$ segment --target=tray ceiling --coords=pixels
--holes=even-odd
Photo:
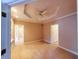
[[[55,18],[60,17],[67,14],[72,13],[76,11],[76,0],[37,0],[36,2],[30,3],[28,4],[20,4],[12,7],[11,11],[12,17],[16,18],[18,20],[23,21],[21,20],[28,22],[33,22],[40,23],[40,22]],[[25,9],[25,5],[26,5],[26,7]]]

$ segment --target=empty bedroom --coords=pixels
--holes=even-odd
[[[8,19],[8,16],[11,16],[11,18],[9,18],[11,23],[5,23],[10,25],[6,25],[8,28],[6,29],[11,29],[9,33],[10,33],[11,33],[11,37],[8,33],[7,35],[8,32],[5,31],[8,38],[8,34],[10,38],[10,42],[6,40],[7,43],[5,43],[6,46],[4,47],[8,47],[7,48],[6,52],[7,53],[3,55],[4,58],[4,55],[6,55],[6,58],[7,57],[11,57],[11,59],[78,59],[78,50],[77,43],[78,45],[77,30],[77,0],[34,0],[34,1],[27,3],[26,2],[28,1],[23,2],[21,1],[20,3],[13,3],[15,4],[10,7],[11,13],[9,10],[8,12],[7,13],[8,14],[9,11],[9,14],[10,13],[7,17],[6,15],[7,19]],[[7,46],[8,42],[11,43],[10,46]],[[4,27],[1,28],[4,29],[2,33],[3,33],[6,27]],[[5,25],[4,22],[2,22],[3,27],[4,25]],[[2,44],[2,49],[4,48],[3,45],[5,44]],[[2,17],[2,19],[6,19],[6,18]],[[4,34],[2,38],[3,40],[4,38]],[[7,55],[9,53],[11,54],[9,55]],[[8,22],[9,21],[4,21],[6,22]],[[4,42],[4,40],[1,41]],[[19,0],[17,1],[19,2]],[[3,21],[5,20],[1,20]],[[8,52],[9,50],[10,52]]]

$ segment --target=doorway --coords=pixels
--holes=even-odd
[[[20,45],[24,44],[24,25],[19,25],[15,24],[15,45]]]
[[[57,24],[55,24],[50,26],[50,32],[51,30],[50,35],[50,40],[52,44],[55,44],[53,43],[58,44],[59,38],[59,25]]]

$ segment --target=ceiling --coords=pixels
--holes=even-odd
[[[27,4],[27,8],[25,9],[27,12],[31,17],[28,17],[25,13],[24,15],[24,10],[25,4],[19,4],[15,6],[14,5],[11,9],[11,13],[12,17],[19,21],[24,21],[28,22],[41,23],[43,21],[49,20],[55,18],[63,16],[77,11],[76,2],[76,0],[38,0],[32,3]],[[39,12],[45,10],[45,14],[42,16],[39,15]]]
[[[1,3],[11,5],[9,6],[13,6],[21,3],[30,3],[35,1],[37,0],[2,0]]]

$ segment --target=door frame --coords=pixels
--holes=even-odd
[[[24,44],[24,25],[22,25],[20,24],[18,25],[18,24],[15,24],[15,29],[14,29],[15,30],[15,34],[14,35],[15,35],[15,42],[14,42],[14,45],[20,45],[18,43],[19,42],[20,44],[22,44],[22,45]],[[19,29],[23,29],[20,31],[21,32],[21,34],[19,33]],[[21,35],[21,37],[18,36],[20,34]],[[18,29],[18,30],[17,30]],[[19,33],[19,34],[18,33]],[[19,40],[18,40],[19,39]]]
[[[59,24],[51,24],[50,27],[50,43],[52,44],[56,42],[58,40],[59,41]],[[54,32],[55,30],[57,32]],[[54,31],[52,31],[53,29]],[[52,34],[52,32],[53,32],[53,33]],[[54,38],[53,39],[53,37],[54,37]],[[55,39],[55,37],[56,37],[56,38]],[[58,43],[59,43],[60,42],[58,42]]]
[[[0,57],[2,58],[0,59],[11,59],[11,7],[12,7],[19,4],[26,4],[34,2],[33,0],[19,0],[21,1],[16,1],[12,3],[7,3],[1,2],[1,9],[2,7],[1,12],[5,12],[7,16],[5,17],[7,18],[5,18],[1,16],[2,17],[1,20],[1,42],[2,46],[1,44],[1,49],[5,48],[6,49],[6,53]],[[2,50],[1,51],[2,53]]]

